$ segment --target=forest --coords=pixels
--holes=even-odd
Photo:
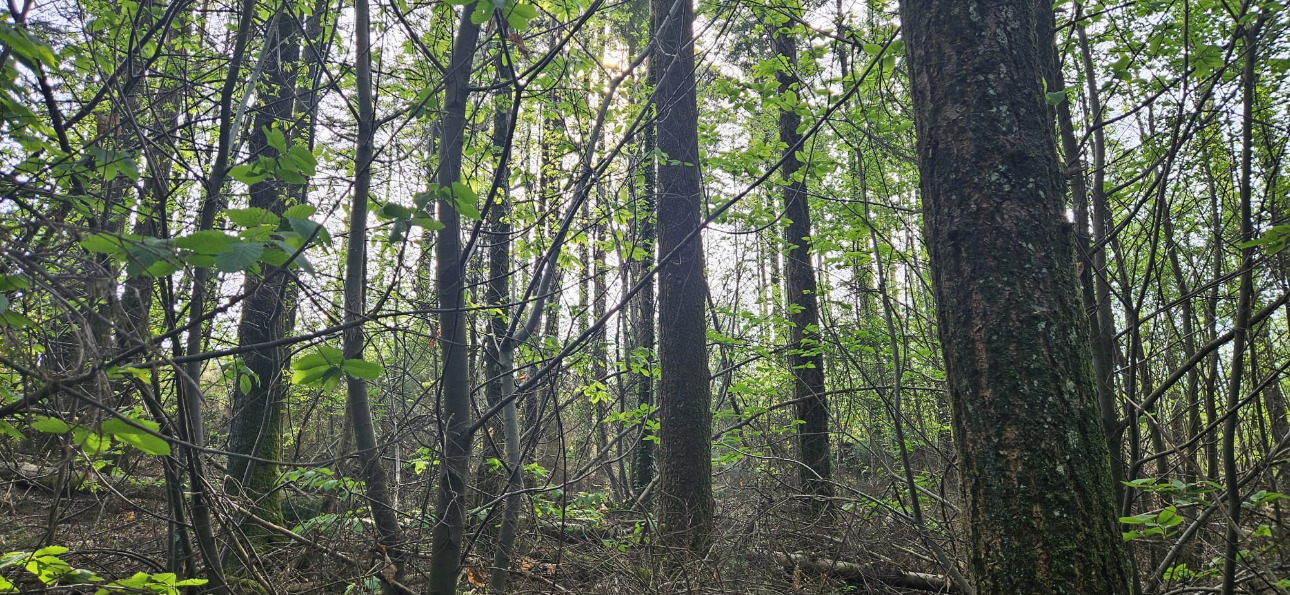
[[[628,593],[1290,594],[1290,178],[1290,10],[1279,0],[7,0],[0,28],[0,593],[289,594]]]

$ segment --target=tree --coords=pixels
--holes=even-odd
[[[283,434],[282,419],[288,385],[285,378],[287,360],[285,346],[277,342],[285,337],[294,319],[296,287],[286,266],[264,263],[259,274],[247,274],[245,281],[246,298],[238,328],[239,344],[251,348],[244,357],[245,368],[232,396],[232,418],[229,441],[232,452],[271,461],[281,459]],[[265,83],[257,94],[259,105],[252,122],[251,149],[252,156],[270,159],[287,158],[291,146],[307,132],[292,125],[295,106],[297,60],[300,53],[299,26],[283,7],[270,20],[266,41]],[[281,522],[281,490],[276,489],[279,472],[277,464],[258,463],[250,458],[231,456],[224,491],[234,494],[242,494],[252,500],[254,512],[266,520]],[[249,207],[282,217],[297,185],[280,179],[276,175],[251,185]],[[243,531],[260,531],[259,526],[244,522]]]
[[[436,281],[441,312],[440,318],[443,367],[440,383],[443,403],[441,417],[443,460],[438,496],[439,517],[432,536],[430,594],[435,595],[453,595],[456,591],[465,521],[465,501],[471,438],[468,431],[471,413],[470,384],[467,362],[468,329],[465,312],[464,284],[465,280],[461,241],[461,219],[456,201],[466,200],[461,182],[462,154],[465,141],[467,100],[470,92],[468,86],[480,28],[471,18],[477,3],[471,2],[462,10],[447,70],[437,186],[450,194],[438,202],[438,217],[442,225],[436,245]]]
[[[812,502],[816,511],[824,510],[832,493],[828,429],[828,403],[825,394],[824,361],[821,350],[816,276],[813,262],[811,219],[806,182],[807,173],[798,157],[802,136],[800,132],[801,117],[795,109],[798,89],[796,40],[792,31],[801,11],[793,2],[784,10],[788,15],[785,23],[777,25],[773,38],[777,54],[781,62],[776,77],[785,107],[779,111],[779,140],[785,151],[781,172],[783,183],[785,262],[784,271],[787,283],[785,301],[790,325],[788,339],[788,363],[794,379],[793,398],[797,418],[802,422],[797,428],[801,461],[800,474],[803,492],[820,498]]]
[[[657,230],[659,259],[658,302],[659,319],[658,356],[660,375],[657,387],[659,414],[658,492],[657,503],[659,530],[665,542],[700,554],[706,550],[712,533],[714,506],[711,481],[711,393],[706,344],[706,285],[702,246],[698,227],[702,199],[698,144],[698,119],[694,72],[693,8],[688,0],[651,0],[655,37],[653,66],[659,69],[654,101],[657,111],[657,146],[662,155],[657,170]]]
[[[375,148],[376,118],[373,101],[370,7],[367,0],[358,0],[355,5],[356,53],[357,127],[354,193],[350,209],[349,234],[345,264],[344,293],[344,319],[348,325],[343,334],[344,366],[354,361],[362,361],[366,342],[362,324],[366,309],[367,269],[367,205],[370,195]],[[367,389],[367,374],[350,373],[346,379],[346,409],[353,431],[372,515],[386,563],[395,566],[392,570],[386,567],[381,576],[388,578],[382,587],[382,594],[399,592],[390,582],[403,578],[402,534],[389,493],[387,476],[380,457]]]
[[[1037,22],[1044,9],[1024,0],[972,3],[907,0],[900,7],[910,69],[925,231],[936,295],[938,329],[945,358],[974,584],[979,593],[1128,593],[1130,569],[1117,528],[1108,450],[1102,432],[1085,323],[1077,292],[1073,229],[1064,219],[1063,183],[1055,149],[1053,122],[1045,101],[1042,56],[1053,40]]]

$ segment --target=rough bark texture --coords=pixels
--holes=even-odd
[[[1063,193],[1051,122],[1043,96],[1040,44],[1054,43],[1038,29],[1032,1],[948,2],[908,0],[901,5],[913,94],[923,208],[960,465],[973,580],[978,593],[1128,593],[1129,568],[1116,524],[1108,452],[1101,425],[1085,325],[1077,291],[1073,234],[1063,215]]]
[[[657,35],[654,59],[659,69],[656,95],[658,148],[667,158],[658,165],[657,231],[660,266],[658,302],[659,320],[658,355],[660,370],[657,395],[660,415],[658,469],[657,520],[664,543],[702,553],[711,540],[714,506],[711,483],[711,393],[706,344],[704,261],[701,240],[697,235],[701,201],[692,25],[694,11],[688,0],[652,0],[651,7]]]
[[[828,402],[825,396],[823,358],[819,348],[820,344],[817,287],[811,249],[811,221],[805,180],[797,154],[799,149],[801,116],[791,109],[783,109],[779,115],[779,139],[787,151],[782,166],[784,217],[787,222],[784,232],[787,318],[790,324],[788,340],[788,361],[794,380],[795,415],[803,423],[797,426],[802,490],[807,494],[824,498],[832,496],[828,428]],[[791,33],[779,30],[774,39],[777,54],[784,63],[777,76],[780,94],[797,93],[796,59],[796,43]],[[827,500],[813,500],[815,511],[826,509]]]

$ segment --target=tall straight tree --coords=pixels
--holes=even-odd
[[[804,422],[797,426],[802,489],[806,494],[818,497],[811,504],[816,511],[824,511],[832,491],[828,435],[828,406],[824,388],[824,360],[819,348],[819,318],[816,280],[811,247],[811,221],[805,175],[798,157],[802,136],[800,132],[801,117],[793,107],[780,110],[778,125],[779,139],[785,150],[781,172],[783,184],[785,250],[786,304],[790,326],[788,338],[788,361],[794,380],[793,400],[797,419]],[[793,31],[796,22],[785,17],[786,22],[776,28],[773,39],[780,62],[776,76],[780,94],[786,98],[797,97],[798,89],[796,40]],[[788,0],[782,10],[794,19],[800,19],[801,7],[793,0]]]
[[[666,160],[660,159],[657,176],[657,226],[659,259],[658,305],[659,319],[658,356],[660,375],[658,384],[659,434],[657,518],[663,542],[699,553],[708,547],[712,530],[714,505],[711,482],[711,394],[706,345],[704,258],[698,232],[701,198],[694,70],[693,9],[689,0],[651,0],[656,42],[652,64],[659,69],[654,101],[657,109],[657,145]]]
[[[992,0],[988,2],[905,0],[900,7],[910,69],[926,241],[930,256],[962,484],[973,583],[978,593],[1129,593],[1130,569],[1116,522],[1108,449],[1102,431],[1087,334],[1077,288],[1073,231],[1064,218],[1064,192],[1051,120],[1043,89],[1043,49],[1055,41],[1036,20],[1042,9],[1031,0]]]
[[[279,344],[292,325],[296,288],[284,267],[264,263],[260,275],[248,274],[245,281],[246,298],[238,327],[239,345],[251,347],[244,357],[249,379],[238,383],[233,393],[229,451],[270,461],[281,459],[283,409],[287,388],[285,379],[286,347]],[[256,94],[260,104],[253,119],[250,144],[252,156],[285,157],[284,148],[304,132],[291,126],[295,106],[297,60],[300,54],[299,25],[281,6],[266,31],[265,81]],[[225,491],[232,494],[240,493],[254,500],[254,511],[265,520],[281,522],[281,491],[276,489],[279,472],[276,464],[259,462],[247,457],[230,456]],[[251,185],[249,205],[281,217],[297,187],[275,177]],[[258,525],[243,523],[243,531],[260,532]],[[271,134],[281,141],[270,142]]]
[[[432,534],[429,593],[433,595],[452,595],[456,593],[465,520],[465,501],[470,449],[470,382],[467,357],[468,329],[464,307],[464,269],[462,261],[461,218],[451,198],[438,201],[438,216],[442,225],[436,245],[436,281],[441,313],[440,317],[443,370],[440,385],[443,440],[443,462],[437,498],[439,517]],[[440,188],[451,189],[460,182],[463,146],[465,141],[467,100],[470,92],[468,85],[480,29],[471,19],[476,3],[472,2],[463,8],[445,79],[445,95],[438,179]]]
[[[355,4],[355,19],[357,120],[354,195],[350,210],[349,233],[345,265],[344,304],[344,320],[347,325],[343,337],[343,353],[346,360],[362,359],[366,340],[361,322],[366,310],[365,293],[367,286],[366,252],[367,242],[367,204],[371,188],[372,168],[375,152],[376,119],[373,101],[372,56],[369,0],[358,0]],[[377,528],[379,544],[394,567],[392,572],[383,572],[382,576],[399,581],[402,577],[402,535],[388,489],[388,478],[381,461],[368,395],[366,380],[352,375],[347,378],[347,410],[353,430],[372,516]],[[400,591],[387,581],[382,587],[382,593],[387,595]]]

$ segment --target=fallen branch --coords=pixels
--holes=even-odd
[[[806,554],[764,550],[754,550],[755,555],[771,559],[788,571],[799,569],[814,573],[828,575],[850,581],[874,581],[895,587],[940,593],[962,593],[948,578],[938,575],[908,571],[889,571],[856,563],[817,557]]]
[[[164,485],[159,478],[145,477],[128,478],[107,476],[102,474],[72,469],[64,486],[65,490],[70,493],[92,493],[97,490],[109,488],[127,498],[141,500],[165,500]],[[46,467],[26,462],[18,461],[15,466],[7,463],[0,463],[0,480],[11,481],[37,487],[50,493],[58,487],[58,467]],[[99,479],[108,479],[108,482],[100,483]]]

